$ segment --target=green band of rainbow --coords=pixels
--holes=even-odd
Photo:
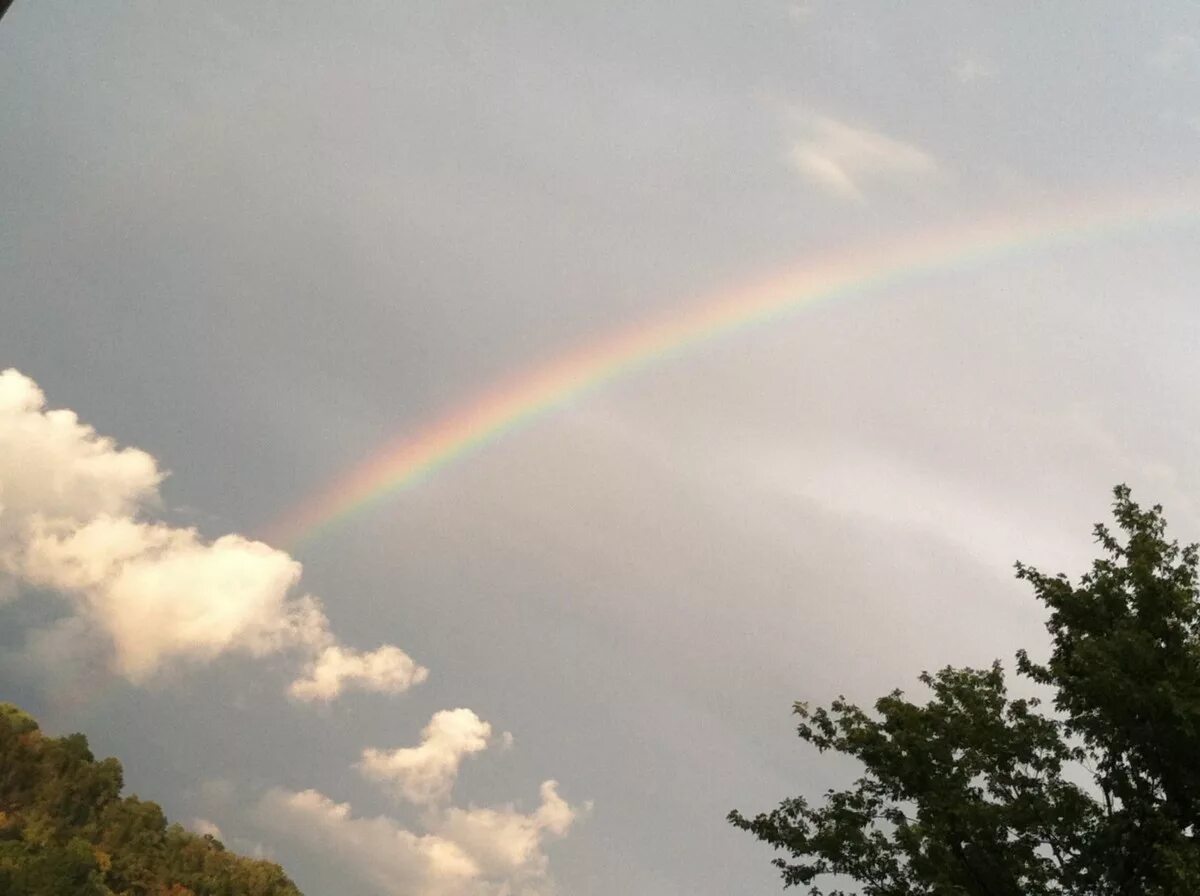
[[[310,540],[323,531],[413,485],[509,433],[607,383],[727,335],[786,316],[825,301],[878,292],[933,273],[969,269],[1016,255],[1049,250],[1068,244],[1133,233],[1152,224],[1172,226],[1197,220],[1197,204],[1188,190],[1167,197],[1094,200],[1056,205],[1053,213],[999,218],[923,234],[882,247],[852,250],[801,265],[782,273],[713,297],[675,315],[642,322],[533,369],[411,433],[394,440],[289,512],[270,532],[271,540],[291,546]]]

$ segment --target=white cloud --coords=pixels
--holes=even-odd
[[[210,836],[218,840],[222,839],[222,833],[219,827],[214,823],[206,819],[200,818],[194,818],[188,826],[194,833],[204,836]]]
[[[393,645],[385,645],[373,651],[361,652],[331,644],[322,650],[307,667],[303,677],[293,682],[289,691],[296,699],[310,701],[328,701],[336,697],[349,687],[380,693],[400,693],[426,680],[429,670],[417,664],[403,651]]]
[[[131,448],[118,449],[112,440],[100,436],[69,410],[44,410],[45,396],[32,380],[11,369],[0,372],[0,552],[10,548],[29,520],[40,517],[79,525],[100,515],[127,516],[157,499],[157,489],[164,476],[150,454]]]
[[[13,369],[0,373],[0,576],[6,577],[6,593],[24,584],[61,593],[69,599],[75,619],[55,628],[57,640],[81,629],[108,642],[113,670],[134,682],[146,682],[173,660],[207,662],[232,651],[258,656],[295,648],[313,655],[307,678],[293,685],[298,697],[330,700],[347,685],[394,694],[422,680],[427,673],[398,648],[387,646],[366,654],[338,646],[318,600],[295,592],[302,566],[283,551],[235,534],[207,541],[195,529],[179,528],[143,518],[160,503],[158,488],[164,476],[153,457],[139,449],[119,447],[66,410],[46,410],[44,396],[33,381]]]
[[[262,823],[339,861],[346,870],[389,896],[548,896],[555,891],[544,846],[547,840],[564,836],[580,813],[558,795],[555,782],[547,781],[541,787],[541,805],[533,813],[523,814],[513,807],[452,809],[432,813],[424,820],[425,833],[414,833],[389,816],[355,817],[349,804],[335,802],[315,790],[296,792],[279,789],[270,791],[259,804],[258,815]]]
[[[557,837],[565,836],[579,815],[579,811],[567,803],[557,792],[558,783],[552,779],[542,783],[540,787],[541,804],[534,816],[538,829]],[[583,804],[583,812],[588,813],[593,809],[590,801]]]
[[[259,656],[293,645],[316,645],[330,638],[325,617],[313,598],[288,596],[300,577],[300,565],[283,552],[233,534],[205,543],[195,531],[104,516],[73,529],[36,520],[28,529],[18,573],[32,585],[73,594],[77,607],[107,632],[113,644],[115,670],[133,681],[147,681],[172,657],[206,661],[234,649]]]
[[[482,808],[450,808],[436,823],[436,829],[440,835],[460,845],[478,864],[485,875],[498,879],[511,876],[544,877],[548,871],[548,861],[541,847],[544,838],[566,836],[579,813],[557,793],[557,782],[550,780],[543,783],[540,788],[541,806],[531,814],[522,814],[509,805],[500,809]]]
[[[408,894],[415,896],[450,896],[468,893],[480,874],[478,866],[455,843],[433,835],[416,835],[386,816],[370,818],[352,816],[349,804],[335,802],[315,790],[296,792],[277,789],[269,792],[260,803],[259,816],[265,824],[337,859],[351,872],[385,893]]]
[[[391,784],[398,796],[418,805],[438,803],[448,798],[464,757],[487,749],[492,733],[491,726],[468,708],[438,711],[422,732],[421,743],[415,747],[401,748],[388,752],[370,748],[364,750],[359,768],[366,777]],[[510,735],[504,742],[511,743]]]
[[[915,180],[924,180],[938,173],[939,167],[934,158],[919,147],[861,127],[856,127],[826,116],[811,116],[802,120],[803,136],[792,145],[790,159],[801,174],[815,184],[837,195],[860,202],[865,201],[864,186],[869,183],[892,182],[910,183]]]
[[[176,527],[153,519],[163,475],[152,456],[101,437],[69,411],[47,411],[43,394],[31,380],[12,370],[0,374],[0,573],[16,586],[59,592],[73,611],[47,631],[40,645],[61,655],[64,641],[80,637],[103,643],[110,667],[133,682],[146,682],[175,662],[207,662],[233,652],[259,656],[287,651],[304,654],[307,663],[290,690],[296,700],[331,700],[349,687],[396,694],[424,680],[429,673],[395,645],[361,652],[337,643],[318,599],[297,591],[302,566],[285,552],[233,533],[209,541],[194,529]],[[543,844],[567,833],[579,812],[559,796],[552,780],[542,785],[540,806],[527,814],[510,805],[498,808],[450,807],[446,804],[464,758],[489,747],[493,728],[467,708],[435,713],[417,746],[390,751],[364,750],[360,767],[365,775],[390,783],[402,797],[423,807],[422,832],[411,832],[389,817],[361,818],[316,791],[270,791],[258,804],[258,818],[314,846],[328,849],[382,892],[423,896],[543,896],[553,891]],[[211,785],[201,791],[208,808],[233,799],[228,785]],[[217,825],[196,817],[192,829],[219,837]],[[507,748],[513,739],[506,731],[497,738]]]

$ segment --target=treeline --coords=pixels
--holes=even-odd
[[[282,896],[300,896],[299,892],[277,864],[245,858],[228,851],[214,837],[197,835],[167,821],[159,805],[133,796],[121,797],[123,771],[117,759],[95,760],[82,733],[55,739],[44,735],[33,718],[11,704],[0,703],[0,894],[7,896]]]

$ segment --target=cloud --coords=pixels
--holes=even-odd
[[[6,548],[30,519],[40,517],[78,525],[101,515],[126,516],[157,500],[157,490],[164,476],[151,455],[134,448],[119,449],[111,439],[101,437],[69,410],[44,410],[45,397],[34,382],[11,368],[0,373],[0,539],[0,550]]]
[[[803,136],[792,145],[790,157],[797,170],[811,182],[839,196],[860,202],[865,201],[864,186],[869,183],[896,182],[907,183],[928,178],[938,173],[939,167],[934,158],[918,147],[867,129],[853,126],[826,116],[812,116],[803,120]]]
[[[311,701],[330,701],[350,686],[363,690],[384,693],[400,693],[426,680],[429,674],[428,669],[418,665],[403,651],[393,645],[385,645],[373,651],[361,652],[331,644],[322,650],[307,667],[303,677],[293,682],[289,692],[295,699]]]
[[[276,789],[267,793],[259,805],[259,817],[265,824],[310,846],[329,853],[355,875],[376,886],[381,892],[425,896],[445,896],[472,892],[471,888],[480,875],[480,869],[462,849],[452,842],[436,836],[414,834],[389,817],[354,817],[349,803],[336,803],[314,789],[298,792]]]
[[[205,543],[194,530],[104,516],[75,529],[34,519],[22,546],[22,563],[13,567],[29,584],[72,594],[77,608],[106,631],[113,644],[115,671],[134,682],[146,682],[171,658],[209,661],[226,652],[239,651],[260,657],[292,645],[316,645],[330,638],[325,617],[314,598],[288,596],[300,577],[300,565],[283,552],[233,534]]]
[[[208,662],[231,651],[260,656],[293,649],[313,657],[304,677],[292,687],[299,699],[332,699],[348,686],[394,694],[422,680],[427,673],[398,648],[389,645],[363,654],[338,645],[318,599],[296,592],[302,566],[283,551],[233,533],[208,541],[194,529],[174,527],[145,517],[160,504],[159,487],[165,475],[151,455],[134,448],[121,448],[66,410],[46,410],[45,397],[33,381],[13,369],[0,373],[0,576],[12,594],[22,585],[58,592],[67,598],[75,615],[57,626],[50,645],[79,630],[103,638],[111,650],[111,668],[132,682],[145,683],[174,661]]]
[[[565,836],[581,811],[560,798],[554,781],[541,784],[541,803],[537,810],[525,815],[514,807],[453,809],[431,813],[424,821],[425,832],[416,834],[389,816],[357,817],[347,803],[337,803],[314,789],[297,792],[274,788],[261,799],[257,814],[262,823],[307,846],[330,854],[350,873],[389,896],[548,896],[555,891],[544,846],[547,840]]]
[[[399,749],[388,752],[369,748],[363,751],[359,769],[368,778],[389,783],[397,795],[415,804],[426,805],[442,802],[449,797],[464,757],[483,751],[488,747],[492,732],[491,726],[468,708],[438,711],[422,732],[419,746]],[[505,738],[506,745],[512,738]]]
[[[201,818],[193,818],[188,827],[195,833],[204,836],[210,836],[218,840],[222,839],[222,833],[219,827],[214,823],[208,820]]]
[[[540,786],[541,805],[531,814],[522,814],[509,805],[500,809],[480,808],[451,808],[435,824],[439,834],[461,846],[478,864],[484,874],[497,879],[519,875],[544,877],[548,870],[547,860],[541,848],[543,839],[548,836],[561,837],[566,835],[578,815],[578,810],[568,804],[557,792],[557,782],[549,779]]]

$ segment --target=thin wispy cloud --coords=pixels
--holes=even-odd
[[[919,147],[868,128],[851,124],[826,116],[812,116],[801,120],[802,135],[792,143],[789,156],[796,170],[808,181],[835,195],[860,203],[867,201],[869,189],[876,186],[895,185],[909,186],[927,181],[939,172],[939,165],[932,155]]]

